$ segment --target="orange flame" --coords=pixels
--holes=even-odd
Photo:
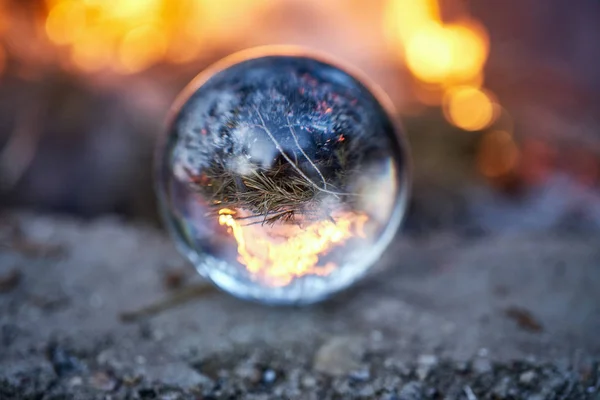
[[[429,85],[433,85],[440,90],[430,90],[429,94],[441,96],[451,100],[450,109],[445,115],[449,122],[465,130],[479,130],[491,124],[497,115],[493,111],[493,107],[488,96],[479,89],[484,79],[483,69],[489,53],[489,39],[486,29],[474,19],[462,16],[460,20],[449,23],[442,21],[439,0],[389,0],[387,11],[387,23],[388,37],[392,45],[399,48],[409,70],[419,81]],[[457,88],[470,90],[461,92],[470,94],[467,102],[465,96],[457,96]],[[427,103],[437,104],[439,99],[428,99]],[[472,111],[477,114],[474,118],[468,115]]]
[[[284,286],[290,283],[295,279],[307,275],[327,276],[338,267],[334,262],[328,262],[324,265],[319,265],[319,257],[325,254],[334,247],[342,245],[349,239],[353,237],[365,237],[364,226],[369,217],[362,213],[345,212],[334,216],[332,220],[325,220],[314,222],[303,228],[297,225],[282,224],[271,227],[266,231],[262,225],[242,225],[233,216],[237,212],[224,208],[219,211],[219,224],[227,227],[237,242],[238,260],[254,276],[272,286]]]
[[[253,16],[265,9],[267,0],[242,1],[234,0],[45,0],[49,10],[44,22],[46,35],[54,44],[68,48],[72,64],[83,71],[96,71],[107,67],[124,74],[140,72],[164,60],[175,63],[192,61],[200,56],[202,52],[240,39],[242,35],[251,25],[254,20]]]
[[[445,92],[444,101],[444,114],[448,120],[461,129],[469,131],[475,131],[480,130],[488,126],[496,116],[495,103],[488,92],[471,86],[457,86]]]

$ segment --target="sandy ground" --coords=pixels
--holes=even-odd
[[[328,399],[365,398],[383,399],[462,398],[470,400],[485,398],[599,398],[600,382],[600,236],[551,233],[515,236],[460,237],[451,233],[419,238],[399,237],[367,277],[354,287],[324,303],[304,308],[271,307],[240,301],[205,284],[176,252],[169,239],[153,227],[128,225],[110,217],[89,222],[65,218],[19,214],[1,217],[0,232],[0,398],[70,398],[255,399],[286,398]]]

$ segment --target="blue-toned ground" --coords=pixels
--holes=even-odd
[[[201,282],[160,231],[107,218],[91,222],[54,217],[13,215],[0,222],[0,399],[233,399],[406,399],[596,399],[600,390],[599,293],[600,278],[598,236],[589,235],[542,233],[508,237],[490,236],[470,240],[447,231],[424,239],[400,238],[363,283],[323,304],[303,308],[262,306],[238,300]]]

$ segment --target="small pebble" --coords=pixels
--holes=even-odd
[[[533,383],[537,376],[536,372],[532,370],[524,372],[519,376],[519,382],[526,385],[531,385],[529,384]]]
[[[375,389],[370,385],[366,385],[360,388],[360,389],[357,393],[360,398],[372,398],[372,397],[375,393]]]
[[[385,368],[393,370],[397,372],[401,375],[403,376],[407,376],[411,373],[411,369],[403,362],[397,359],[393,358],[388,358],[384,360],[384,366]]]
[[[70,387],[74,387],[81,386],[83,383],[83,379],[79,376],[75,376],[71,378],[70,378],[68,382],[68,384]]]
[[[504,399],[508,397],[510,388],[511,381],[509,377],[504,377],[492,388],[491,393],[493,395],[499,399]]]
[[[359,368],[359,361],[363,351],[361,341],[353,337],[344,337],[340,336],[331,338],[318,349],[313,362],[313,367],[316,371],[333,376],[341,376],[346,375],[352,371]]]
[[[317,385],[317,381],[313,376],[309,375],[303,377],[301,382],[303,387],[309,389],[309,388],[313,388]]]
[[[252,383],[258,383],[261,379],[261,373],[254,365],[246,363],[242,363],[242,364],[235,368],[234,374],[239,378],[248,381]]]
[[[483,374],[488,373],[492,371],[492,365],[489,359],[485,357],[479,357],[474,359],[472,363],[472,370],[478,374]]]
[[[110,391],[114,390],[118,382],[105,372],[96,372],[90,377],[89,381],[90,385],[96,389],[104,391]]]
[[[360,382],[364,382],[369,380],[370,378],[370,372],[368,368],[363,368],[350,372],[349,376],[352,380]]]
[[[404,385],[400,391],[398,395],[398,400],[421,400],[423,396],[421,383],[415,381],[411,381]]]
[[[161,394],[159,398],[161,400],[177,400],[182,398],[182,397],[181,393],[174,391],[169,391],[171,392],[161,393]]]
[[[425,380],[429,374],[432,369],[438,364],[438,358],[433,355],[422,355],[418,357],[417,364],[417,369],[416,373],[420,380]]]
[[[468,385],[464,387],[464,392],[467,398],[467,400],[477,400],[477,398],[474,393],[470,386],[469,387]]]
[[[267,384],[272,384],[277,379],[277,375],[275,371],[273,369],[267,368],[263,373],[262,377],[262,381]]]

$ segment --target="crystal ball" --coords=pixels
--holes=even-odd
[[[156,162],[157,191],[161,212],[172,237],[180,250],[202,275],[222,289],[238,297],[267,303],[304,304],[321,300],[357,281],[380,256],[397,231],[404,213],[409,184],[408,151],[403,135],[395,123],[389,99],[362,75],[321,55],[302,50],[265,49],[232,55],[204,71],[183,91],[176,102],[164,136],[160,140]]]

